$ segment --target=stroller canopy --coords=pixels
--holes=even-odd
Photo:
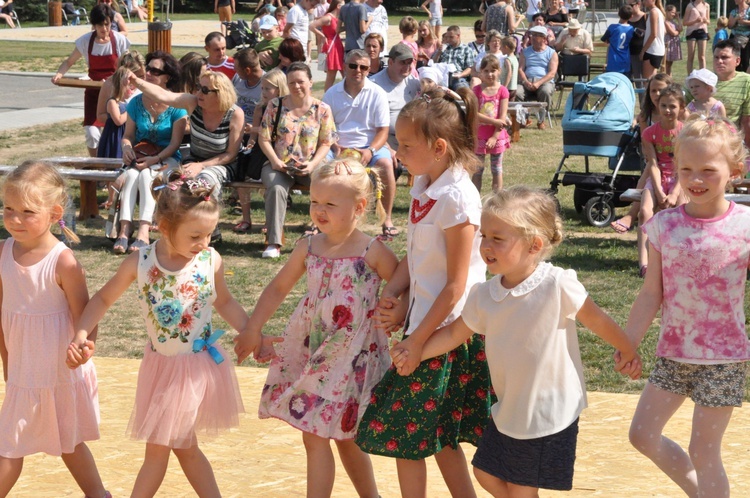
[[[618,154],[623,142],[623,135],[632,129],[635,109],[635,95],[630,79],[619,73],[610,72],[601,74],[589,82],[577,82],[567,100],[564,115],[562,121],[564,149],[566,154],[613,157]]]

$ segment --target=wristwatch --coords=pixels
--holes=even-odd
[[[368,149],[371,153],[372,156],[374,156],[376,152],[376,149],[373,147],[369,147],[369,149]]]

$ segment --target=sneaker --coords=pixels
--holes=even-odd
[[[275,259],[280,257],[280,249],[273,245],[269,245],[262,253],[262,258],[268,258]]]

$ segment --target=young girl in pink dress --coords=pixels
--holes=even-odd
[[[40,452],[61,457],[86,496],[99,498],[111,496],[104,489],[94,459],[85,442],[99,439],[99,416],[96,373],[93,363],[74,371],[65,366],[66,349],[73,335],[73,324],[89,301],[84,271],[69,248],[49,231],[53,224],[59,224],[68,240],[78,243],[78,237],[60,221],[68,201],[64,181],[54,168],[44,163],[28,161],[14,170],[3,185],[4,225],[12,237],[0,243],[0,294],[2,298],[2,326],[0,330],[0,353],[6,385],[4,402],[0,411],[0,496],[7,496],[21,474],[24,456]]]
[[[696,119],[686,124],[673,145],[679,183],[689,200],[685,205],[659,212],[643,228],[649,235],[650,266],[643,286],[630,312],[626,332],[636,344],[640,343],[661,307],[661,329],[656,350],[656,364],[641,395],[630,429],[630,440],[634,447],[650,459],[689,496],[730,496],[730,486],[722,461],[722,439],[735,406],[742,406],[750,348],[747,335],[744,308],[746,276],[750,261],[750,208],[725,200],[725,190],[730,180],[743,177],[747,154],[737,129],[726,120],[718,118]],[[688,397],[694,402],[689,452],[662,434],[665,426]]]
[[[326,54],[326,80],[324,86],[324,91],[327,91],[335,82],[336,73],[340,72],[343,80],[344,47],[338,31],[339,13],[341,8],[344,4],[344,0],[332,0],[326,12],[323,16],[311,23],[310,28],[316,30],[320,29],[325,39],[325,41],[319,50],[319,54]]]
[[[642,226],[653,217],[655,211],[681,205],[686,201],[680,185],[677,181],[674,159],[674,140],[684,125],[679,119],[685,108],[685,101],[682,87],[676,84],[672,84],[661,90],[657,103],[659,110],[659,121],[642,131],[642,148],[648,174],[648,179],[642,192],[639,220],[639,225]],[[644,231],[638,230],[638,253],[641,278],[645,275],[648,267],[647,235]]]
[[[157,196],[157,214],[161,235],[159,240],[127,257],[114,276],[92,297],[77,324],[75,337],[68,348],[68,362],[72,367],[84,362],[93,354],[94,343],[86,338],[110,307],[135,280],[138,285],[138,296],[148,335],[137,383],[135,406],[128,426],[132,438],[146,441],[145,458],[134,485],[132,496],[152,496],[158,491],[166,471],[170,453],[174,453],[198,496],[219,496],[220,492],[209,461],[198,447],[197,433],[212,435],[238,425],[240,415],[244,410],[234,369],[221,345],[216,340],[225,332],[211,329],[212,307],[234,328],[242,332],[248,325],[248,317],[241,305],[231,296],[226,284],[222,259],[208,244],[219,217],[219,206],[212,194],[213,189],[203,179],[184,179],[179,171],[172,173],[170,183],[152,187]],[[246,347],[259,358],[263,339],[260,334],[246,333]],[[271,351],[270,338],[264,349]]]
[[[261,295],[251,316],[248,332],[257,335],[301,277],[306,274],[308,291],[292,315],[277,351],[278,355],[271,364],[261,398],[259,412],[260,418],[275,417],[300,430],[307,454],[307,496],[330,496],[335,476],[335,465],[329,441],[335,441],[341,459],[360,497],[376,498],[378,494],[370,458],[354,442],[359,422],[369,403],[371,391],[390,366],[387,334],[375,329],[371,318],[377,304],[381,281],[390,279],[398,263],[395,254],[380,241],[361,232],[357,226],[364,216],[375,183],[378,213],[383,219],[385,215],[380,199],[382,185],[376,171],[367,169],[351,158],[332,161],[320,166],[312,172],[310,195],[310,215],[320,233],[299,240],[288,261]],[[236,351],[240,361],[246,356],[245,332],[238,337]]]
[[[478,100],[478,119],[477,140],[475,151],[482,164],[473,175],[471,180],[481,193],[482,179],[486,154],[490,153],[490,167],[492,178],[492,192],[502,189],[503,155],[504,151],[510,147],[510,138],[506,130],[509,93],[506,87],[501,84],[499,80],[501,69],[500,63],[495,55],[488,55],[481,60],[479,77],[482,83],[472,88]]]

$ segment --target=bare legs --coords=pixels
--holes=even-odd
[[[436,454],[435,458],[444,480],[453,498],[472,498],[476,497],[465,456],[460,446],[455,449],[447,447]],[[415,460],[397,459],[397,470],[402,498],[427,498],[426,485],[427,477],[426,464],[424,460]]]
[[[513,484],[487,473],[475,467],[474,474],[481,486],[495,498],[538,498],[538,488],[534,488],[530,487]]]
[[[170,449],[169,447],[147,443],[144,461],[135,482],[131,497],[151,497],[155,495],[161,485],[167,469],[171,450],[175,454],[188,480],[198,496],[202,498],[215,497],[220,497],[220,492],[213,473],[211,465],[197,445],[184,449]]]
[[[706,497],[729,497],[729,485],[721,458],[721,442],[733,411],[733,407],[710,408],[696,405],[693,414],[693,422],[688,454],[677,444],[662,434],[665,426],[686,398],[666,391],[647,383],[639,401],[629,433],[631,444],[639,451],[650,459],[691,498]]]
[[[384,220],[383,227],[392,227],[393,223],[391,218],[393,205],[395,196],[396,186],[395,175],[393,169],[393,161],[389,158],[387,159],[381,159],[377,161],[374,166],[377,169],[383,184],[382,202],[386,215],[386,219]]]
[[[82,491],[86,496],[95,497],[104,497],[106,492],[102,483],[93,456],[84,442],[75,447],[73,453],[62,454],[62,459]],[[6,458],[0,457],[0,498],[8,495],[20,476],[23,466],[23,458]]]
[[[329,440],[303,431],[303,442],[305,446],[307,459],[307,498],[325,498],[331,496],[335,477],[335,462]],[[352,439],[348,441],[335,441],[337,446],[342,463],[358,494],[362,498],[378,498],[378,493],[373,470],[369,456],[360,449]]]
[[[689,39],[687,42],[687,72],[689,75],[692,71],[694,66],[694,61],[696,53],[696,46],[697,48],[698,69],[702,69],[706,67],[706,60],[705,53],[707,40],[693,40]]]
[[[655,202],[653,194],[650,189],[644,189],[642,194],[639,215],[639,226],[642,226],[654,216]],[[639,267],[642,268],[648,265],[648,240],[647,236],[640,228],[637,232],[638,241],[637,244],[638,251]]]

